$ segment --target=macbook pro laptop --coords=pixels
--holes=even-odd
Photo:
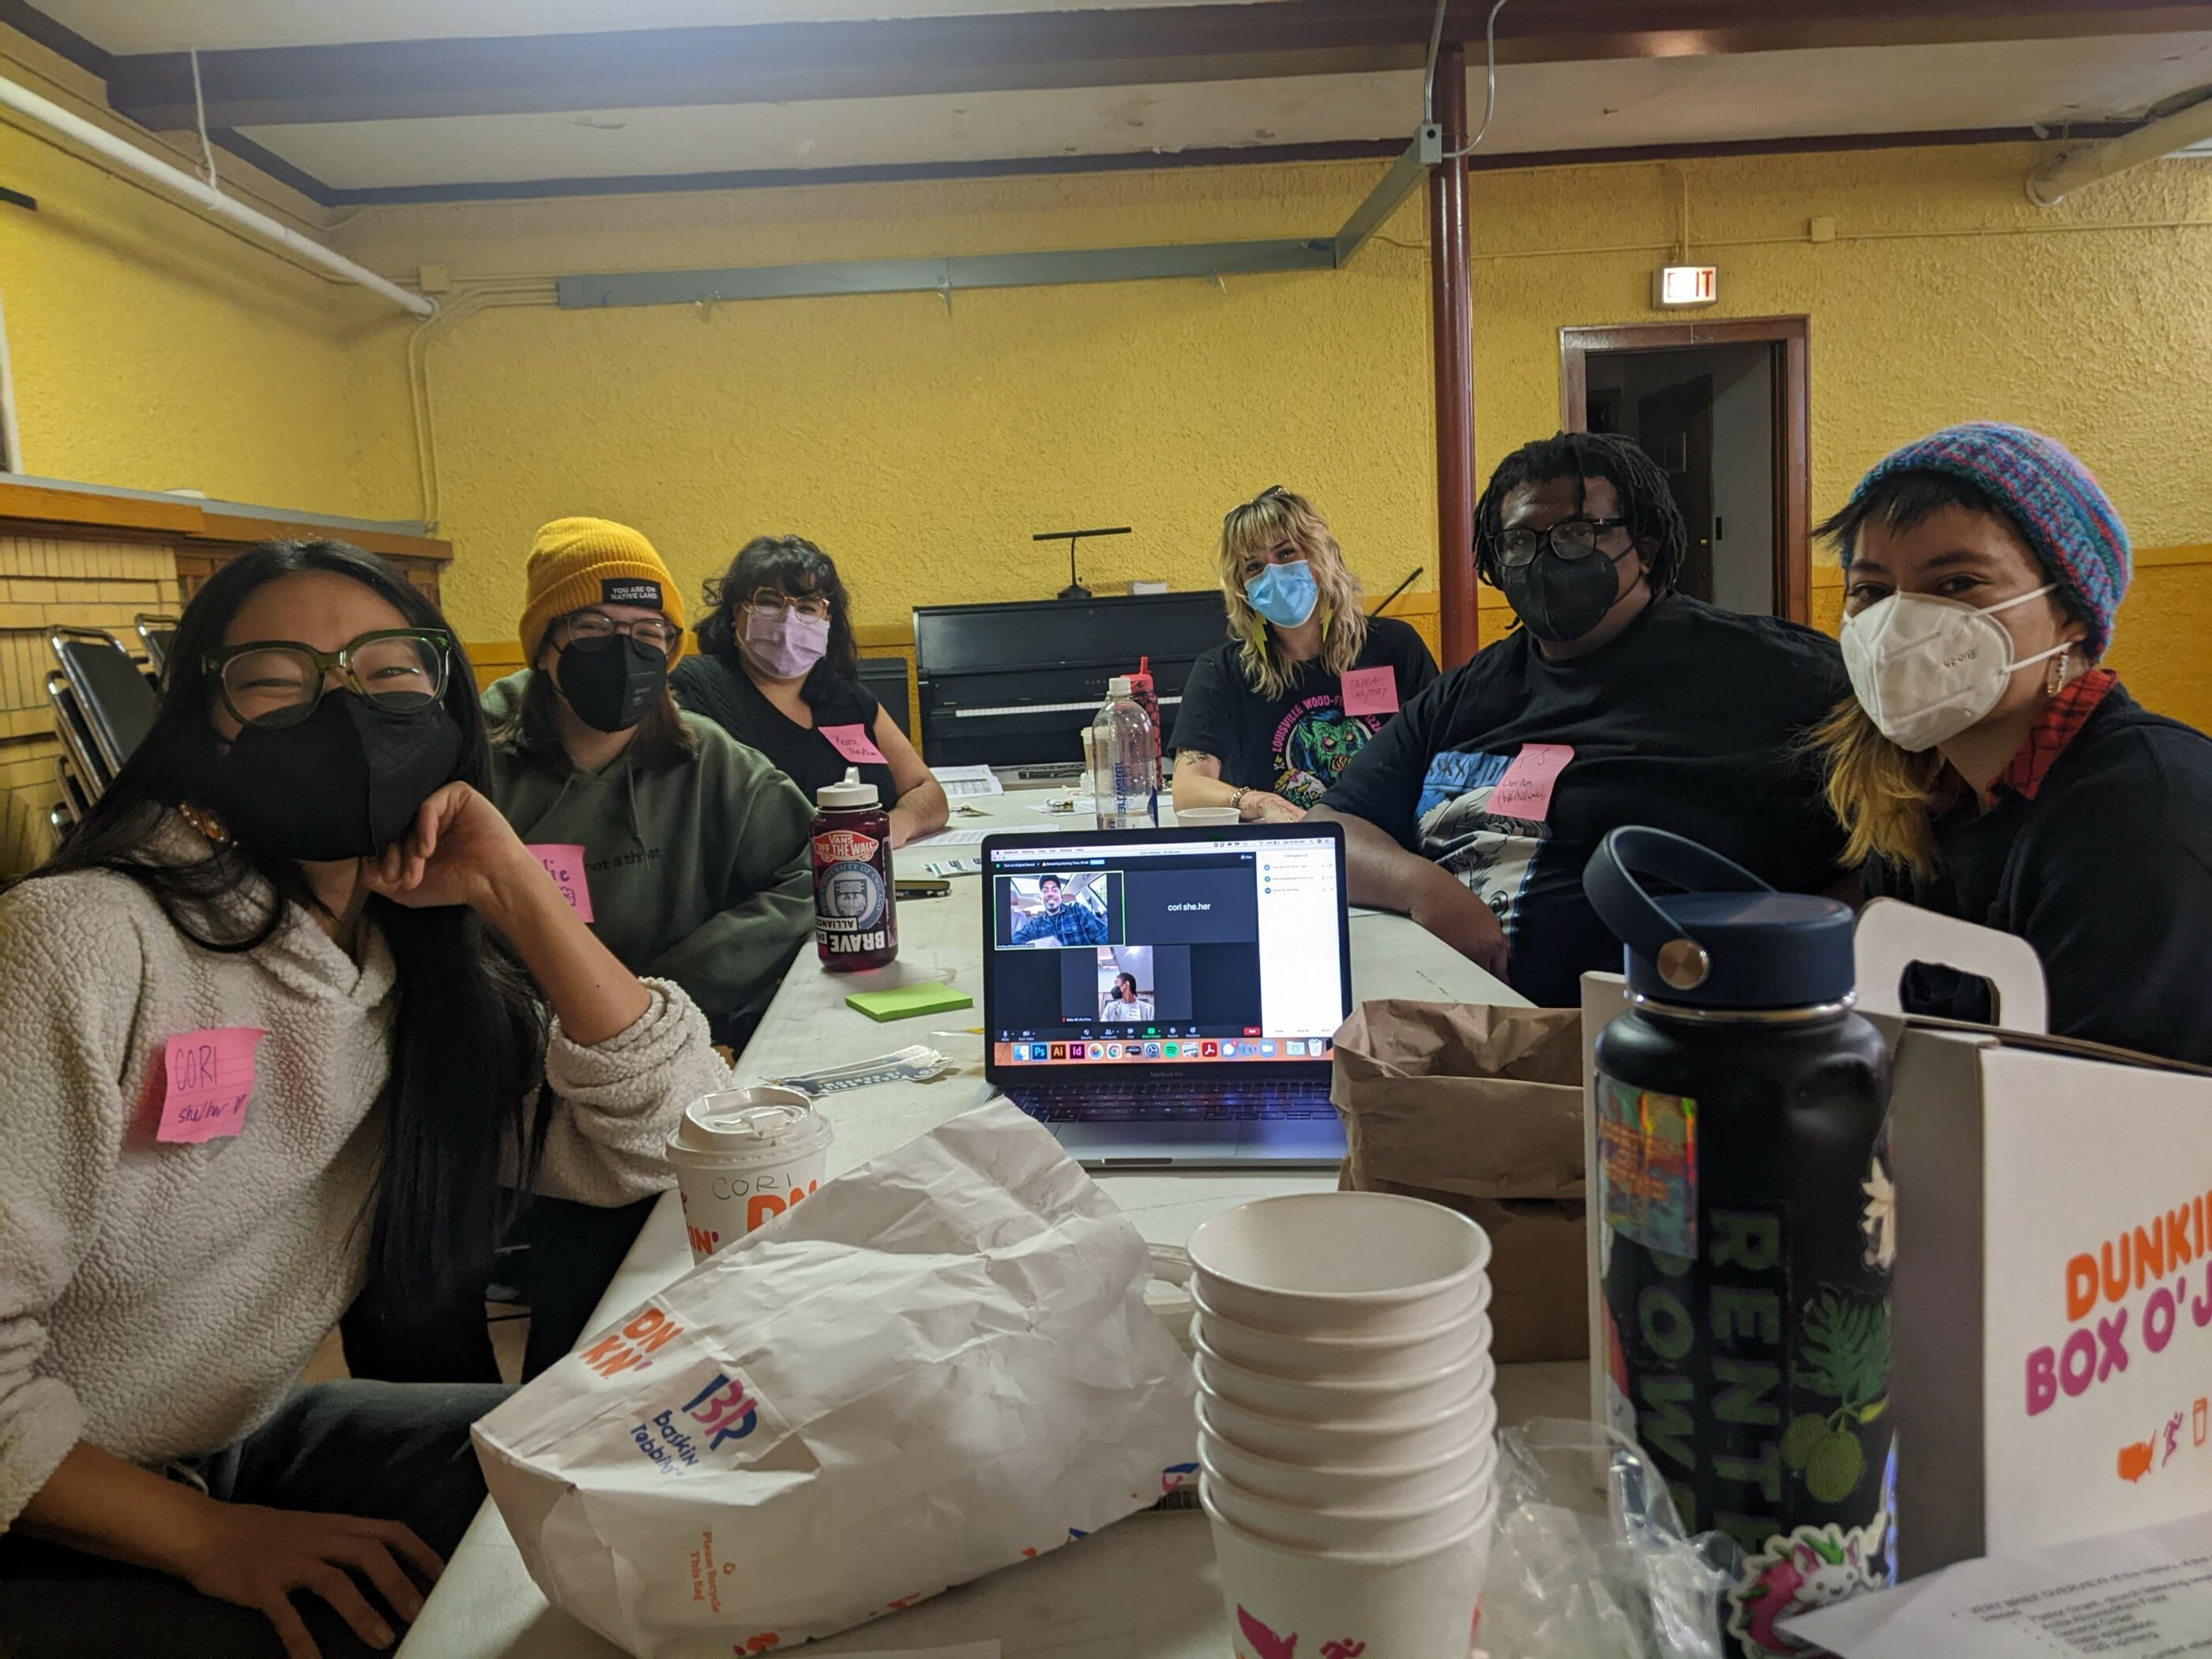
[[[1334,1166],[1345,1154],[1341,1122],[1328,1100],[1333,1036],[1352,1008],[1342,831],[1334,824],[1243,825],[1080,834],[995,832],[981,843],[987,1078],[1091,1169]]]

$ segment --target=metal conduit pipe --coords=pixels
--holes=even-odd
[[[0,77],[0,106],[59,133],[112,161],[152,181],[177,196],[354,283],[371,290],[416,316],[429,317],[437,311],[436,301],[404,289],[263,213],[228,198],[210,185],[14,82]]]
[[[2070,191],[2212,139],[2212,96],[2203,100],[2116,138],[2046,163],[2030,175],[2025,185],[2030,202],[2045,208],[2055,207]]]

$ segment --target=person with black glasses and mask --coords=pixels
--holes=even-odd
[[[809,803],[761,754],[732,740],[713,722],[678,709],[669,691],[669,669],[685,649],[683,600],[653,547],[637,530],[602,520],[568,517],[539,530],[529,561],[520,638],[532,666],[486,688],[483,704],[492,725],[495,800],[527,844],[580,860],[578,902],[606,945],[632,969],[675,980],[708,1017],[718,1042],[741,1048],[813,922]]]
[[[143,744],[46,866],[0,896],[0,1037],[9,1062],[9,1133],[0,1144],[0,1648],[11,1654],[362,1655],[391,1648],[485,1495],[468,1431],[506,1389],[298,1380],[312,1353],[359,1292],[388,1315],[483,1288],[516,1190],[622,1206],[671,1184],[662,1148],[685,1103],[728,1082],[702,1016],[673,983],[639,980],[584,925],[485,794],[491,767],[468,664],[434,605],[381,560],[338,543],[254,546],[216,570],[182,614],[156,717]]]
[[[1311,816],[1345,824],[1351,902],[1406,913],[1541,1006],[1575,1006],[1583,971],[1620,968],[1620,947],[1583,896],[1583,869],[1602,836],[1622,824],[1655,825],[1706,844],[1784,890],[1823,891],[1840,880],[1841,832],[1823,802],[1821,774],[1806,738],[1848,687],[1836,642],[1810,629],[1774,617],[1730,612],[1675,591],[1688,533],[1663,471],[1626,437],[1563,433],[1507,456],[1477,504],[1474,558],[1481,580],[1503,592],[1520,626],[1413,698],[1354,758]]]

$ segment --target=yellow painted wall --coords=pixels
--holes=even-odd
[[[144,184],[125,181],[13,121],[0,121],[0,181],[39,200],[37,212],[0,205],[0,305],[4,307],[26,472],[143,489],[196,488],[213,496],[330,513],[403,517],[415,511],[409,474],[365,475],[357,434],[365,424],[404,421],[404,380],[392,370],[373,398],[356,395],[356,340],[386,306],[297,267],[262,244],[231,233]],[[97,83],[21,38],[0,29],[0,71],[95,119]],[[289,194],[229,162],[229,187],[267,211]]]
[[[757,531],[812,533],[840,559],[863,623],[894,630],[914,604],[1045,596],[1066,578],[1035,529],[1129,522],[1138,533],[1086,556],[1094,585],[1135,574],[1205,582],[1221,511],[1276,481],[1313,493],[1374,592],[1433,559],[1425,259],[1417,198],[1346,272],[928,296],[905,295],[564,313],[543,304],[494,308],[454,326],[430,352],[445,530],[459,545],[448,599],[465,635],[511,639],[529,534],[543,517],[590,510],[646,528],[690,588]],[[1986,416],[2042,426],[2074,446],[2105,480],[2145,548],[2212,542],[2212,477],[2200,415],[2212,399],[2212,166],[2171,161],[2078,195],[2054,214],[2029,207],[2020,189],[2039,149],[2010,144],[1483,173],[1473,182],[1478,464],[1557,425],[1559,329],[1650,319],[1649,274],[1681,236],[1686,182],[1692,251],[1721,265],[1722,316],[1802,313],[1812,318],[1814,507],[1824,514],[1887,447],[1951,420]],[[557,273],[1309,234],[1334,225],[1380,173],[1380,164],[1348,164],[390,210],[362,215],[338,234],[348,250],[386,270],[446,262],[465,284],[499,278],[514,298]],[[2151,703],[2212,726],[2212,566],[2188,552],[2149,565],[2121,623],[2116,660]],[[1833,625],[1832,574],[1822,573],[1815,618]],[[1808,240],[1813,215],[1837,219],[1836,241]],[[1486,594],[1486,636],[1507,614]],[[385,472],[412,464],[393,442]]]

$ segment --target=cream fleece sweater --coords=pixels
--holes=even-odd
[[[79,1438],[146,1466],[222,1449],[270,1414],[363,1283],[369,1226],[363,1212],[380,1159],[381,1121],[374,1104],[388,1072],[388,1036],[396,1006],[393,963],[380,935],[367,929],[358,965],[295,906],[268,944],[247,955],[202,950],[173,927],[151,896],[125,877],[94,872],[28,882],[0,899],[0,1528],[12,1522]],[[702,1016],[675,986],[647,981],[653,1004],[631,1029],[589,1048],[553,1034],[545,1070],[559,1102],[544,1156],[540,1191],[600,1205],[629,1201],[672,1184],[661,1149],[687,1102],[729,1082]],[[228,1025],[264,1029],[241,1133],[196,1145],[157,1142],[167,1038]]]

